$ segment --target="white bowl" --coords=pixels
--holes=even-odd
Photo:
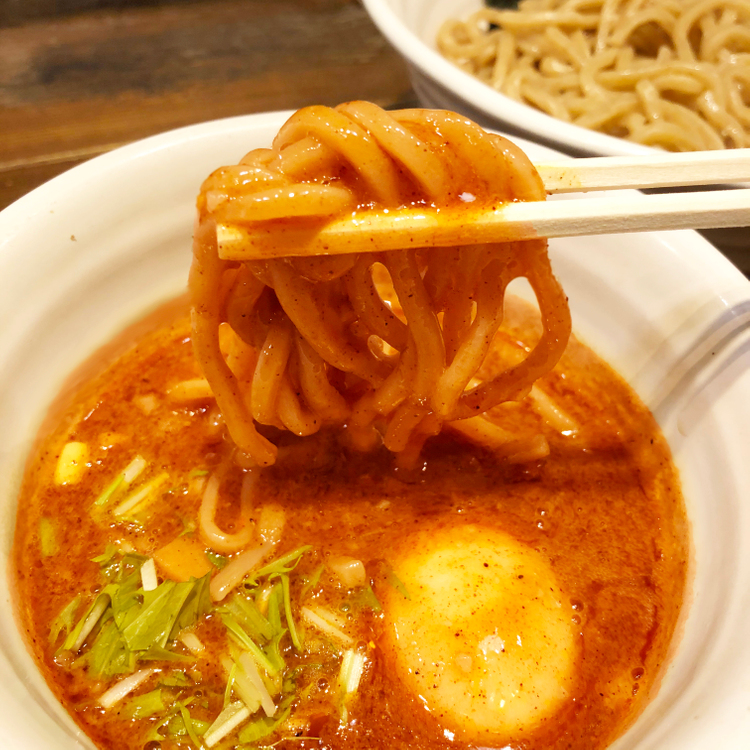
[[[436,42],[437,32],[443,22],[451,18],[463,19],[483,6],[482,0],[362,0],[369,14],[382,33],[407,61],[414,90],[424,106],[461,112],[485,127],[493,128],[538,142],[572,155],[620,155],[653,153],[654,149],[564,122],[500,93],[452,64],[437,51]]]
[[[483,0],[361,0],[382,33],[406,60],[414,90],[423,106],[460,112],[485,127],[516,135],[574,156],[640,155],[654,153],[656,149],[587,129],[552,117],[530,106],[507,97],[451,63],[436,50],[437,29],[449,18],[465,18],[483,6]],[[750,253],[747,228],[728,228],[717,230],[705,230],[704,234],[726,254],[744,273],[750,273]]]
[[[750,285],[729,262],[692,231],[633,236],[595,237],[552,242],[552,261],[570,297],[577,332],[631,382],[660,418],[681,472],[693,530],[695,573],[680,645],[665,675],[660,692],[633,727],[615,745],[620,749],[698,750],[710,746],[747,750],[750,733],[750,641],[747,637],[750,608],[750,404],[749,346],[739,335],[750,319]],[[92,746],[55,701],[25,649],[13,612],[7,573],[16,502],[26,456],[44,414],[68,373],[121,328],[185,288],[195,196],[202,179],[218,165],[235,162],[250,148],[268,144],[287,115],[278,113],[243,117],[194,126],[151,138],[92,160],[47,183],[0,214],[0,567],[0,595],[0,746],[5,750],[67,750]],[[543,148],[525,144],[532,156],[545,156]]]

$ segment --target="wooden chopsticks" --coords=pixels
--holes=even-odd
[[[526,239],[691,228],[711,228],[750,225],[750,188],[650,195],[631,193],[542,202],[518,202],[487,209],[472,208],[471,203],[447,208],[409,208],[392,211],[361,211],[330,222],[321,229],[291,226],[269,228],[262,225],[217,225],[219,256],[229,261],[394,250],[409,247],[440,247]],[[639,187],[644,188],[688,186],[750,181],[750,148],[720,152],[704,152],[637,157],[599,157],[536,165],[549,193],[559,193]]]
[[[732,183],[750,181],[750,149],[734,149],[723,151],[708,151],[684,153],[667,153],[644,156],[595,157],[538,164],[536,166],[548,193],[559,193],[630,188],[642,189]]]

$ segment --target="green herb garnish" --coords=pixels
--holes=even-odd
[[[52,622],[50,626],[49,642],[52,643],[56,642],[61,632],[64,632],[67,637],[73,627],[75,615],[79,608],[81,601],[81,596],[77,594],[61,611]]]
[[[162,713],[167,709],[163,699],[161,689],[157,689],[138,696],[129,700],[122,711],[122,715],[127,718],[134,719],[148,718]]]
[[[211,564],[219,570],[225,567],[228,562],[227,557],[216,553],[211,550],[206,550],[205,554]]]
[[[302,652],[302,644],[296,629],[292,614],[291,607],[290,591],[289,576],[282,573],[281,578],[285,616],[291,639],[294,646],[298,652]]]
[[[221,618],[230,635],[240,647],[250,652],[260,666],[270,674],[274,676],[279,673],[279,669],[272,662],[268,656],[244,629],[232,614],[222,613]]]
[[[304,553],[312,549],[312,545],[306,545],[292,551],[273,561],[251,574],[246,580],[246,585],[255,586],[260,578],[289,573],[295,569],[301,558]]]
[[[221,610],[227,613],[233,615],[236,620],[240,622],[249,635],[256,640],[270,640],[280,628],[271,624],[267,618],[262,615],[254,601],[245,597],[240,593],[235,593]]]
[[[356,605],[363,609],[370,609],[377,614],[382,611],[382,607],[373,590],[371,585],[368,585],[360,589],[352,596],[352,599]],[[403,593],[408,600],[408,593],[404,586]]]
[[[411,597],[403,582],[398,577],[390,564],[386,562],[386,579],[388,584],[394,588],[406,599],[410,601]]]
[[[241,743],[251,744],[272,734],[280,725],[284,723],[289,716],[291,710],[290,705],[294,696],[289,696],[278,706],[276,715],[273,718],[265,717],[258,718],[245,726],[239,733],[239,739]]]
[[[85,662],[94,675],[108,676],[134,671],[138,661],[152,661],[191,662],[192,658],[174,650],[171,644],[182,629],[189,627],[210,610],[209,575],[184,582],[165,581],[151,591],[141,589],[140,567],[147,558],[133,553],[122,553],[109,546],[105,553],[93,559],[100,565],[102,578],[108,582],[71,631],[71,619],[80,602],[80,597],[69,604],[54,623],[50,635],[57,637],[64,627],[67,634],[61,649],[78,653],[88,640],[88,645],[79,660]]]

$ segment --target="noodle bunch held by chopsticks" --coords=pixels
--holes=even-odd
[[[223,261],[216,237],[216,223],[261,227],[280,232],[293,226],[317,226],[361,208],[388,208],[397,220],[399,206],[496,205],[501,202],[545,199],[544,187],[528,158],[513,144],[452,113],[424,110],[388,112],[363,101],[332,108],[317,106],[300,110],[282,127],[271,148],[251,151],[238,165],[221,168],[206,179],[198,200],[198,217],[190,282],[195,350],[235,444],[260,466],[274,463],[277,447],[256,428],[261,424],[308,436],[326,425],[345,425],[359,445],[381,437],[387,448],[406,457],[418,455],[424,440],[448,422],[477,416],[499,403],[524,397],[535,380],[555,366],[566,345],[571,327],[566,297],[550,269],[545,240],[426,250],[410,247],[394,252],[267,260]],[[527,277],[537,297],[544,331],[539,342],[526,358],[479,385],[470,382],[486,357],[503,316],[505,287],[516,277]]]
[[[677,151],[750,147],[750,0],[539,0],[521,0],[517,10],[482,9],[464,21],[450,19],[440,29],[437,42],[443,55],[505,95],[535,107],[562,120],[646,145]]]

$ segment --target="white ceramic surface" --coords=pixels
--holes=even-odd
[[[465,18],[484,5],[482,0],[362,0],[373,20],[384,35],[408,62],[413,86],[423,106],[461,112],[485,127],[494,128],[551,146],[571,155],[615,155],[652,153],[653,149],[560,121],[534,108],[503,95],[446,60],[436,49],[436,33],[444,21],[450,18]]]
[[[716,745],[726,750],[746,750],[750,745],[750,500],[750,374],[750,343],[742,336],[750,321],[750,285],[729,262],[691,231],[568,240],[551,242],[552,261],[570,297],[577,332],[632,383],[661,419],[681,472],[695,539],[695,576],[683,636],[658,695],[635,725],[615,744],[618,749],[699,750]],[[89,746],[53,699],[26,652],[13,616],[7,579],[16,500],[26,454],[44,413],[68,373],[118,330],[185,288],[195,194],[203,178],[218,165],[235,162],[250,148],[268,144],[285,117],[281,114],[264,114],[208,123],[157,136],[99,157],[51,181],[0,213],[0,596],[0,746],[5,750],[68,750]],[[541,147],[526,145],[532,156],[544,156]]]

